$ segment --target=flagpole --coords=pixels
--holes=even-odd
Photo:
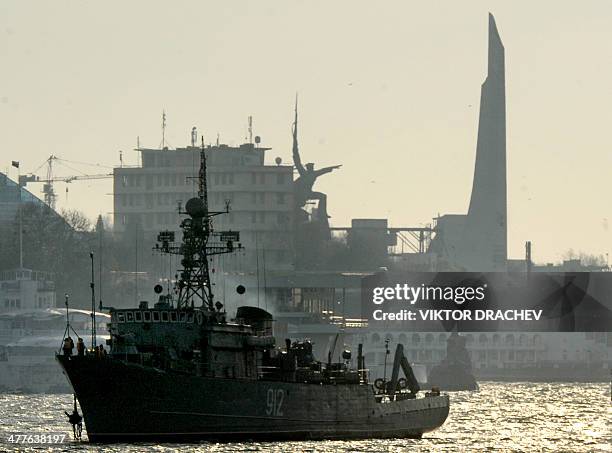
[[[19,162],[13,162],[13,165],[18,164],[16,166],[18,170],[18,186],[19,202],[18,206],[19,212],[19,240],[20,266],[20,270],[23,269],[23,235],[22,212],[22,190],[20,170],[20,166]]]
[[[20,269],[23,269],[23,236],[22,215],[22,209],[21,190],[21,186],[19,186],[19,226],[20,230],[19,234],[20,254]]]

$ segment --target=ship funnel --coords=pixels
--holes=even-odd
[[[272,324],[273,318],[270,313],[258,307],[246,306],[242,306],[237,308],[236,317],[236,321],[244,324],[251,325],[259,335],[272,336]]]

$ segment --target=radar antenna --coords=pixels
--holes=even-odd
[[[179,270],[179,277],[176,283],[176,288],[178,295],[178,308],[194,307],[197,302],[212,312],[215,308],[209,269],[209,258],[214,255],[227,254],[243,248],[239,241],[239,231],[214,231],[212,218],[218,215],[229,213],[230,206],[228,201],[224,211],[209,211],[207,189],[207,162],[203,137],[200,152],[200,166],[197,178],[198,182],[198,196],[187,201],[183,210],[179,210],[179,214],[190,216],[182,220],[180,226],[183,236],[181,244],[174,242],[174,231],[163,231],[159,233],[155,249],[161,253],[182,255],[181,263],[183,268]]]

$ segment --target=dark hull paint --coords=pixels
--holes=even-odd
[[[94,442],[105,442],[147,440],[232,440],[251,439],[256,440],[353,439],[359,438],[418,437],[441,426],[449,414],[449,401],[447,395],[384,403],[376,403],[371,385],[327,385],[199,377],[174,374],[113,359],[98,359],[91,357],[71,357],[57,356],[58,360],[72,385],[82,408],[89,439]]]
[[[428,381],[429,385],[437,387],[444,391],[475,391],[479,390],[478,384],[472,372],[460,365],[451,365],[441,364],[434,367],[429,374]]]

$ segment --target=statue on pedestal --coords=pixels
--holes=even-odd
[[[295,117],[292,131],[293,135],[293,158],[296,169],[298,170],[299,176],[294,182],[294,198],[296,211],[302,211],[297,218],[304,218],[304,213],[303,208],[309,200],[318,200],[316,221],[328,230],[329,228],[327,209],[327,195],[321,192],[313,191],[313,186],[317,178],[334,170],[339,169],[341,165],[331,166],[315,170],[313,163],[308,163],[304,166],[301,161],[299,153],[297,135],[298,124],[297,101],[296,96]]]

